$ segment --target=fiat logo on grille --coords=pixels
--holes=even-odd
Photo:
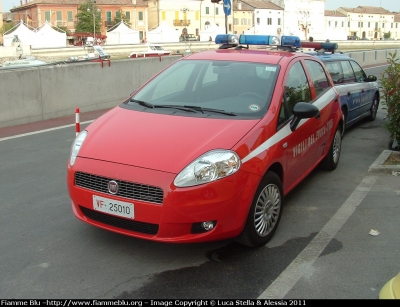
[[[117,194],[119,189],[118,183],[114,180],[110,181],[109,180],[108,187],[108,191],[112,194]]]

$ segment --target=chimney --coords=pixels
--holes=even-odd
[[[136,0],[132,0],[132,4],[135,5],[136,5]]]
[[[242,10],[242,3],[240,2],[238,2],[237,5],[238,10]]]

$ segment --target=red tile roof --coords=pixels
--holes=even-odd
[[[87,0],[34,0],[27,2],[24,0],[22,0],[23,4],[12,9],[11,10],[18,8],[22,8],[26,6],[38,5],[43,4],[50,4],[71,5],[78,5],[82,4],[87,3]],[[130,6],[134,5],[132,0],[96,0],[96,4],[101,5],[130,5]],[[136,6],[141,7],[147,7],[147,2],[146,2],[142,0],[136,0]]]
[[[324,14],[325,16],[334,17],[346,17],[346,15],[338,11],[334,10],[325,10]]]
[[[257,0],[244,0],[246,1],[241,1],[242,3],[242,11],[244,5],[248,5],[251,9],[257,8],[255,9],[266,9],[279,10],[283,10],[283,8],[269,1]]]
[[[381,7],[365,6],[359,6],[356,8],[340,7],[340,9],[352,13],[356,13],[375,14],[392,14],[391,12]]]

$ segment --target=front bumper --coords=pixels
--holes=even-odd
[[[259,176],[242,171],[220,180],[194,187],[178,188],[173,185],[176,174],[147,169],[113,163],[82,158],[78,158],[72,168],[68,165],[67,179],[68,189],[71,200],[73,212],[78,219],[101,228],[129,236],[163,242],[188,243],[211,241],[233,238],[239,235],[244,226],[253,197],[260,180]],[[76,185],[75,176],[76,172],[92,175],[103,178],[108,182],[111,179],[145,186],[162,190],[162,201],[154,202],[152,196],[138,197],[141,199],[128,199],[119,195],[113,195],[104,189],[89,188]],[[135,214],[134,219],[120,217],[101,212],[95,211],[93,207],[93,195],[133,203]],[[211,231],[194,233],[192,229],[194,224],[198,224],[207,221],[215,221],[216,225]]]

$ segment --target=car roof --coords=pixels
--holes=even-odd
[[[313,54],[310,54],[322,60],[323,61],[327,61],[346,60],[354,60],[346,54],[338,53],[317,53]]]
[[[211,50],[194,53],[184,58],[184,59],[197,60],[222,60],[240,62],[267,63],[265,64],[280,64],[281,61],[286,62],[294,58],[313,58],[312,56],[304,53],[293,52],[287,51],[271,50],[249,49],[218,49],[216,50]]]

